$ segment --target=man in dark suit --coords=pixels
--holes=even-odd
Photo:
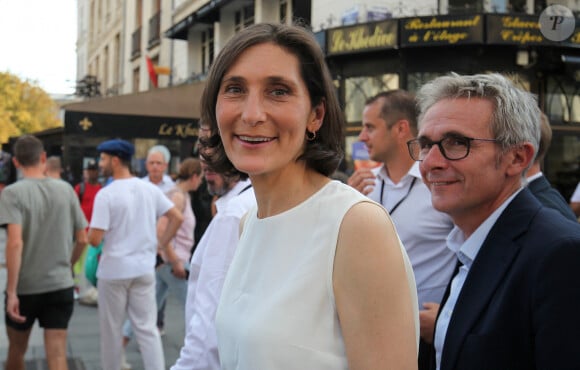
[[[544,206],[552,208],[558,211],[563,215],[573,221],[577,220],[576,216],[562,195],[555,189],[551,185],[547,179],[543,174],[541,170],[541,165],[548,150],[552,139],[552,130],[547,116],[542,111],[541,115],[540,126],[541,135],[537,154],[530,168],[527,172],[528,188]]]
[[[423,86],[418,95],[420,110],[419,137],[408,142],[410,155],[420,162],[421,175],[431,192],[433,207],[450,215],[456,226],[448,236],[448,247],[456,253],[460,262],[442,303],[435,327],[433,369],[570,369],[579,367],[578,350],[580,346],[580,317],[570,311],[580,305],[580,275],[577,271],[580,258],[580,226],[541,204],[524,185],[526,172],[533,160],[539,144],[540,112],[534,97],[499,74],[464,76],[454,74],[438,78]]]

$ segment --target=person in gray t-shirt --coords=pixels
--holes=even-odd
[[[68,323],[74,308],[72,267],[83,251],[88,241],[85,230],[87,223],[73,188],[66,182],[49,178],[44,175],[46,156],[41,142],[32,135],[23,135],[14,144],[14,164],[22,171],[23,179],[5,188],[0,195],[0,225],[7,229],[6,253],[7,280],[6,289],[6,326],[9,343],[6,369],[24,369],[24,359],[32,326],[37,319],[44,330],[45,352],[50,369],[66,369],[66,340]]]

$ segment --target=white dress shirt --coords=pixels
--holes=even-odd
[[[456,226],[449,235],[447,242],[448,248],[455,253],[462,264],[457,274],[453,277],[449,296],[442,308],[436,323],[434,342],[436,353],[436,369],[440,370],[442,352],[448,327],[452,317],[453,311],[471,267],[483,243],[487,237],[491,229],[506,208],[509,204],[521,190],[521,188],[511,196],[486,219],[475,231],[468,239],[465,239],[464,233]]]
[[[164,174],[160,183],[154,184],[154,185],[158,186],[166,195],[175,185],[175,183],[169,175],[165,174]],[[142,177],[142,179],[151,183],[154,183],[150,180],[149,176],[144,176],[146,177]]]
[[[249,180],[239,181],[228,193],[222,196],[216,201],[217,213],[204,233],[192,257],[185,313],[186,332],[183,346],[179,357],[170,370],[220,370],[220,365],[217,347],[217,337],[215,325],[215,316],[224,281],[239,240],[239,233],[240,221],[250,208],[256,204],[254,193]]]

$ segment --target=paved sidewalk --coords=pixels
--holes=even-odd
[[[98,315],[98,307],[81,305],[77,303],[69,327],[68,346],[69,370],[102,370],[100,364],[100,353]],[[174,364],[179,355],[179,351],[183,342],[184,334],[184,312],[175,298],[170,295],[166,308],[166,324],[165,329],[166,335],[162,337],[167,368]],[[27,370],[47,369],[45,362],[45,356],[41,329],[35,325],[31,334],[28,351],[25,357],[27,364]],[[144,370],[137,343],[134,339],[128,346],[126,353],[127,360],[132,366],[133,370]],[[8,344],[3,313],[0,322],[0,368],[2,368],[7,354]],[[6,281],[6,270],[4,266],[4,244],[3,235],[0,235],[0,290],[4,293]],[[2,299],[2,311],[4,308],[4,299]]]

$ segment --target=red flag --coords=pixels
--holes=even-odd
[[[149,76],[152,83],[154,87],[158,88],[157,72],[156,74],[155,68],[152,61],[151,60],[147,55],[146,57],[147,67]]]

